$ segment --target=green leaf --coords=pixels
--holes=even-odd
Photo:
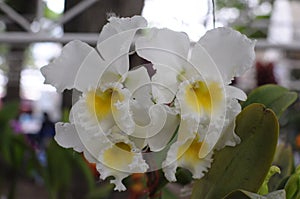
[[[279,173],[280,175],[281,172],[279,167],[275,166],[271,166],[267,175],[263,183],[258,192],[261,196],[262,195],[268,194],[269,190],[268,185],[270,178],[277,173]]]
[[[279,188],[283,188],[284,186],[279,187],[285,179],[292,174],[294,167],[294,163],[293,152],[290,144],[279,144],[277,147],[274,158],[273,163],[273,165],[275,165],[279,167],[281,171],[281,173],[280,174],[276,174],[270,178],[270,180],[268,186],[270,191],[274,191],[278,189]]]
[[[272,109],[277,116],[279,118],[282,113],[297,99],[297,93],[289,91],[289,90],[283,87],[276,85],[269,84],[256,88],[258,89],[254,89],[248,96],[248,98],[243,104],[242,102],[242,107],[244,108],[249,105],[253,103],[259,103],[263,104],[268,108]]]
[[[270,193],[269,194],[264,196],[254,193],[243,190],[237,190],[232,192],[222,199],[283,199],[287,198],[285,196],[286,194],[284,190],[280,190]]]
[[[299,199],[300,197],[300,166],[298,166],[295,173],[291,175],[286,184],[284,190],[285,188],[286,194],[286,198],[289,199]]]
[[[244,109],[237,117],[235,130],[241,139],[241,143],[235,147],[226,147],[219,151],[215,152],[214,161],[207,174],[201,179],[195,182],[192,195],[192,199],[211,199],[222,198],[227,194],[234,190],[241,189],[253,192],[257,192],[265,178],[271,165],[276,148],[279,130],[278,121],[273,111],[260,104],[251,104]]]

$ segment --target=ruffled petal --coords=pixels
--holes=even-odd
[[[75,87],[74,82],[78,71],[81,65],[85,58],[85,57],[94,49],[87,44],[80,41],[75,40],[70,42],[63,47],[61,55],[57,58],[51,63],[41,68],[42,73],[45,78],[45,83],[53,85],[59,93],[66,89],[71,89]]]
[[[87,91],[90,87],[94,86],[98,86],[106,83],[110,83],[123,81],[124,77],[127,73],[129,68],[129,54],[130,47],[134,39],[137,30],[144,28],[147,24],[144,18],[140,17],[126,18],[116,18],[114,17],[109,20],[109,22],[103,29],[100,35],[96,48],[89,54],[81,65],[76,78],[76,85],[78,90],[83,91]]]
[[[181,122],[184,128],[188,122],[194,128],[188,127],[183,129],[179,128],[178,137],[180,140],[184,141],[197,133],[201,136],[206,145],[199,150],[199,157],[202,158],[206,157],[213,149],[218,141],[222,132],[223,126],[224,128],[226,109],[226,94],[223,82],[208,81],[206,82],[200,79],[196,79],[191,81],[185,81],[179,86],[179,90],[177,94],[177,97],[181,115]],[[197,127],[195,131],[195,126]]]
[[[107,20],[110,22],[103,27],[101,32],[97,43],[100,43],[110,37],[116,34],[118,34],[125,31],[136,29],[147,26],[147,21],[141,16],[134,16],[130,18],[124,18],[112,17]]]
[[[111,133],[114,123],[110,123],[109,124],[110,120],[99,122],[98,121],[96,116],[90,113],[86,102],[84,98],[81,98],[77,103],[73,105],[70,114],[70,119],[71,123],[75,126],[76,131],[81,142],[84,147],[83,150],[85,156],[88,161],[97,163],[98,157],[103,147],[107,146],[110,142],[108,135]]]
[[[178,71],[179,75],[187,59],[188,54],[190,45],[189,39],[187,35],[183,33],[177,32],[167,29],[160,29],[152,28],[152,29],[144,33],[145,35],[137,39],[135,45],[137,54],[141,57],[149,61],[154,64],[164,65]]]
[[[112,84],[107,84],[101,89],[92,89],[85,93],[81,100],[80,100],[75,104],[73,105],[72,109],[76,109],[78,107],[76,111],[75,110],[72,112],[82,115],[82,120],[85,120],[87,126],[91,123],[97,123],[101,128],[105,135],[112,127],[116,125],[125,133],[130,134],[134,131],[134,127],[135,125],[130,108],[130,92],[119,83],[114,83]]]
[[[99,171],[101,180],[109,176],[113,176],[115,179],[110,182],[115,184],[115,190],[122,191],[126,190],[126,188],[121,181],[126,177],[133,173],[139,173],[146,172],[149,167],[143,158],[141,152],[134,152],[133,144],[126,140],[120,140],[117,142],[112,142],[111,145],[102,150],[101,154],[99,156],[99,162],[97,165],[97,170]]]
[[[226,117],[226,121],[224,125],[223,131],[216,145],[216,149],[219,150],[225,147],[226,146],[235,146],[241,142],[241,140],[238,135],[235,134],[235,122],[236,116],[240,113],[241,109],[241,107],[237,100],[235,99],[229,99],[227,104]]]
[[[111,100],[112,100],[112,113],[115,121],[117,125],[121,130],[129,135],[133,133],[135,125],[135,123],[133,119],[132,112],[130,108],[130,93],[128,89],[124,88],[123,89],[114,87],[115,91],[118,91],[113,93]]]
[[[208,81],[204,81],[200,79],[193,80],[188,80],[181,83],[178,89],[178,92],[176,96],[178,100],[181,114],[184,118],[187,114],[194,118],[198,118],[198,120],[205,118],[210,118],[212,119],[218,115],[224,113],[225,107],[225,90],[224,86],[222,82]]]
[[[140,29],[144,28],[148,25],[146,21],[143,17],[135,16],[131,18],[119,18],[113,17],[109,19],[109,23],[104,27],[101,33],[96,47],[98,52],[105,61],[107,62],[106,71],[112,72],[118,74],[122,76],[128,72],[129,66],[129,54],[130,48],[133,42],[136,32]]]
[[[210,167],[212,160],[212,151],[206,156],[201,159],[198,155],[199,151],[204,143],[200,140],[198,140],[198,136],[190,139],[184,142],[177,142],[173,144],[168,152],[166,160],[163,163],[163,170],[167,179],[172,182],[176,181],[175,175],[177,167],[182,167],[188,169],[192,174],[194,179],[199,179],[203,177],[205,172],[207,172]]]
[[[79,137],[74,124],[58,122],[58,123],[55,124],[55,131],[56,133],[54,137],[55,141],[61,146],[65,148],[72,148],[76,151],[78,152],[82,152],[84,147]]]
[[[146,143],[147,132],[144,127],[148,125],[150,123],[151,119],[149,114],[149,110],[153,105],[152,97],[151,92],[151,85],[147,83],[148,84],[143,84],[138,88],[134,88],[135,85],[132,86],[128,86],[132,88],[130,88],[133,92],[131,98],[130,104],[130,108],[135,124],[134,132],[131,134],[130,138],[135,144],[140,150],[146,146],[147,142]]]
[[[197,42],[203,47],[204,47],[221,72],[223,76],[226,83],[230,83],[233,77],[239,76],[242,74],[252,66],[255,59],[255,54],[254,50],[255,42],[250,40],[244,35],[232,29],[222,27],[224,28],[217,28],[209,31]]]
[[[81,136],[83,132],[86,133],[86,129],[85,131],[79,124],[65,123],[57,123],[55,126],[56,134],[54,138],[57,143],[61,146],[65,148],[72,148],[76,151],[79,152],[83,152],[84,156],[88,161],[92,163],[96,163],[97,161],[97,156],[95,156],[95,154],[99,154],[100,151],[99,146],[99,140],[103,140],[102,137],[96,136],[92,136],[93,145],[95,146],[94,148],[90,147],[86,147],[86,143],[91,144],[91,143],[86,141],[88,140],[86,135]]]

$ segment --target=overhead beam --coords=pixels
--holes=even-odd
[[[8,16],[13,20],[18,23],[21,27],[25,29],[26,31],[31,32],[31,26],[29,22],[21,15],[8,5],[2,0],[0,0],[0,10],[1,10]]]
[[[285,50],[300,51],[300,42],[298,41],[294,41],[287,43],[285,43],[271,42],[265,39],[260,39],[256,41],[255,49],[259,50],[260,49],[268,49],[273,48],[271,49]]]
[[[85,0],[83,1],[82,1],[63,14],[61,18],[56,22],[61,25],[67,22],[85,10],[89,7],[91,6],[99,0]]]
[[[32,33],[16,32],[9,32],[5,33],[1,33],[0,36],[0,43],[14,44],[18,43],[22,44],[26,43],[43,42],[52,42],[67,43],[73,40],[80,40],[84,42],[88,43],[92,45],[96,44],[98,39],[99,34],[97,33],[66,33],[62,35],[64,36],[59,37],[55,37],[51,36],[48,34],[42,34],[40,33],[36,34]]]
[[[9,32],[5,33],[0,33],[0,43],[14,44],[19,43],[24,43],[47,42],[52,42],[67,43],[73,40],[80,40],[84,42],[88,43],[94,46],[97,42],[99,34],[97,33],[65,33],[60,37],[56,37],[50,36],[47,34],[43,34],[39,33],[37,34],[33,33],[19,32]],[[286,43],[288,44],[273,43],[263,39],[259,40],[258,39],[255,47],[257,50],[264,49],[270,49],[268,48],[283,50],[289,50],[300,51],[300,42]]]

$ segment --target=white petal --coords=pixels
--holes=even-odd
[[[224,77],[225,82],[227,83],[231,82],[232,78],[236,76],[240,76],[242,74],[252,66],[255,58],[255,54],[254,50],[255,42],[250,40],[244,35],[232,29],[228,28],[219,28],[208,31],[198,42],[198,43],[203,46],[216,64]]]
[[[81,127],[79,130],[78,125],[76,125],[72,124],[68,123],[57,123],[55,126],[56,134],[54,138],[57,143],[61,146],[65,148],[72,148],[76,151],[79,152],[83,152],[84,155],[87,160],[92,163],[94,163],[98,160],[96,160],[97,156],[94,156],[95,152],[91,151],[89,151],[88,147],[87,149],[84,140],[83,141],[78,133],[79,132],[83,132]],[[93,138],[93,140],[97,140],[95,139]],[[99,149],[98,152],[96,153],[99,153]]]
[[[240,113],[241,109],[241,107],[237,100],[235,99],[229,99],[228,101],[226,115],[226,122],[224,125],[224,129],[220,138],[217,144],[216,145],[216,149],[219,150],[225,147],[226,146],[234,146],[240,143],[241,141],[239,137],[235,133],[235,122],[236,116]]]
[[[199,158],[198,153],[199,147],[202,145],[196,145],[200,143],[198,143],[193,141],[194,137],[184,142],[177,142],[173,144],[168,152],[166,160],[163,163],[163,170],[165,174],[165,177],[170,181],[176,181],[176,179],[175,175],[177,167],[182,167],[187,169],[190,170],[193,175],[193,178],[198,179],[202,178],[203,177],[205,172],[207,172],[210,167],[212,160],[212,152],[207,155],[207,156],[203,158]]]
[[[99,40],[97,44],[97,50],[101,56],[107,63],[106,70],[111,72],[116,73],[122,76],[128,71],[129,65],[129,58],[128,54],[136,33],[139,29],[147,27],[147,21],[142,17],[136,16],[132,18],[116,18],[114,17],[110,19],[108,24],[104,27],[100,35]]]
[[[158,133],[153,136],[148,138],[147,141],[149,146],[151,150],[152,151],[157,152],[155,151],[160,151],[165,148],[170,140],[173,136],[179,124],[179,116],[175,113],[170,110],[166,110],[167,112],[167,118],[163,127]],[[160,115],[156,115],[156,117],[161,117]]]
[[[234,98],[239,100],[244,101],[248,98],[247,97],[246,93],[242,90],[236,87],[232,86],[227,86],[225,87],[226,91],[226,95],[230,98]]]
[[[206,49],[202,47],[199,43],[196,43],[192,49],[190,60],[192,67],[186,72],[189,72],[188,77],[192,77],[196,78],[200,77],[205,81],[211,80],[210,81],[224,82],[223,78],[224,78],[221,72],[216,64],[212,58],[208,53]]]
[[[82,152],[84,147],[79,137],[74,124],[60,122],[55,124],[55,131],[56,133],[54,137],[55,141],[61,146],[65,148],[72,148],[76,151],[78,152]]]
[[[100,173],[101,180],[109,176],[113,176],[115,179],[110,181],[116,185],[115,190],[123,191],[127,188],[122,184],[122,180],[126,177],[132,173],[140,173],[145,172],[148,168],[147,164],[143,158],[141,152],[136,152],[130,151],[129,147],[133,145],[125,140],[119,143],[113,143],[108,147],[102,151],[99,157],[99,162],[97,165],[97,169]]]
[[[74,88],[74,82],[78,71],[82,63],[85,58],[93,49],[93,48],[86,44],[80,41],[75,40],[70,42],[66,45],[64,47],[60,56],[51,63],[41,68],[41,71],[45,78],[45,83],[50,84],[56,87],[57,91],[61,92],[66,89],[70,89]]]
[[[127,31],[129,30],[136,29],[147,26],[147,22],[143,17],[139,16],[134,16],[130,18],[122,18],[112,17],[108,19],[109,23],[104,26],[100,34],[98,41],[98,43],[100,43],[110,37],[121,32]]]
[[[115,121],[118,126],[121,130],[129,135],[133,133],[135,125],[135,123],[133,119],[132,113],[130,109],[130,92],[129,90],[125,88],[121,89],[122,88],[113,87],[115,88],[117,92],[116,96],[115,98],[113,93],[112,98],[112,113]]]
[[[137,149],[141,150],[148,145],[147,144],[147,143],[145,138],[140,138],[132,136],[129,136],[129,138],[134,144]],[[137,132],[134,133],[137,134]]]
[[[153,75],[152,80],[153,85],[152,87],[152,91],[153,97],[156,103],[160,104],[171,103],[175,96],[177,92],[178,87],[180,83],[179,79],[178,81],[178,76],[180,72],[176,70],[173,68],[168,67],[170,66],[155,64],[154,67],[156,69],[156,73]]]
[[[75,79],[75,88],[80,91],[85,92],[92,87],[93,88],[97,87],[97,86],[101,80],[101,76],[102,77],[105,70],[106,65],[105,61],[102,60],[98,53],[94,48],[86,57],[83,61],[79,69]],[[113,79],[112,77],[112,81],[115,81],[114,77]]]
[[[184,140],[188,138],[198,132],[200,136],[206,144],[206,148],[202,147],[199,152],[199,157],[203,158],[207,156],[211,152],[218,141],[223,129],[225,121],[226,107],[226,98],[223,82],[218,82],[210,81],[204,82],[198,79],[191,81],[185,81],[180,85],[179,90],[177,94],[177,98],[179,103],[181,115],[181,123],[188,128],[183,129],[179,128],[178,136],[180,140]],[[188,121],[190,125],[185,125]],[[195,131],[195,126],[197,127]]]
[[[131,136],[133,136],[137,138],[148,138],[153,136],[160,132],[162,130],[167,119],[167,113],[163,105],[155,104],[156,105],[152,105],[149,109],[149,113],[150,121],[147,125],[143,126],[136,124],[134,133],[131,134]]]
[[[153,28],[148,31],[150,32],[145,32],[144,36],[138,38],[135,44],[136,46],[136,50],[138,55],[154,64],[159,64],[164,65],[177,70],[180,72],[184,64],[187,59],[188,54],[190,45],[189,39],[187,35],[183,33],[177,32],[167,29],[159,29]]]
[[[111,18],[110,22],[105,26],[100,34],[99,40],[96,48],[89,54],[81,65],[78,73],[76,77],[76,85],[77,89],[81,91],[85,91],[92,87],[96,87],[105,83],[109,83],[121,81],[122,77],[128,72],[129,66],[129,53],[130,47],[132,43],[137,30],[146,26],[145,20],[141,17],[135,17],[131,18],[121,19],[115,18]]]
[[[115,123],[113,119],[113,117],[111,113],[108,114],[107,117],[101,119],[101,122],[97,117],[96,112],[92,112],[90,111],[88,105],[87,98],[88,97],[84,96],[73,105],[70,112],[70,120],[75,126],[79,125],[79,127],[77,128],[92,129],[97,130],[104,135],[106,135],[109,133],[110,129],[114,127]],[[85,135],[90,136],[86,133],[85,133],[81,136]],[[98,129],[93,129],[96,127]]]
[[[150,78],[149,76],[146,68],[142,66],[137,69],[129,71],[126,79],[124,83],[125,87],[133,94],[134,93],[139,89],[144,86],[149,85],[150,85]]]
[[[181,142],[185,142],[189,139],[195,137],[195,135],[197,132],[197,131],[199,124],[198,118],[191,117],[187,115],[185,116],[181,116],[180,126],[179,127],[178,132],[178,136],[177,140]]]
[[[150,123],[149,109],[153,104],[151,92],[151,87],[150,85],[146,85],[141,87],[133,93],[132,94],[132,95],[130,103],[130,110],[131,108],[133,118],[136,124],[137,125],[141,126],[145,126]]]

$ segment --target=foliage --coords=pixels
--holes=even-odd
[[[222,150],[215,153],[215,159],[208,173],[201,179],[195,183],[192,198],[194,199],[199,198],[206,199],[221,198],[232,191],[238,189],[242,189],[253,192],[257,192],[264,180],[272,163],[273,157],[276,147],[279,129],[276,117],[272,111],[259,104],[252,104],[243,110],[238,116],[236,120],[236,132],[242,140],[240,144],[235,147],[227,147]]]
[[[269,84],[260,87],[252,91],[248,96],[247,101],[243,102],[242,105],[243,109],[244,108],[250,104],[255,103],[259,103],[263,104],[268,108],[272,109],[277,116],[279,118],[284,111],[293,103],[296,101],[297,97],[297,93],[289,91],[289,90],[283,87],[277,85]]]
[[[22,134],[16,134],[11,127],[11,121],[17,117],[19,107],[17,103],[6,103],[0,112],[0,183],[0,190],[8,186],[8,198],[13,199],[18,190],[17,183],[19,179],[32,179],[37,176],[43,177],[42,179],[49,192],[49,198],[61,198],[70,197],[70,194],[77,193],[74,189],[76,183],[80,183],[80,192],[86,194],[82,196],[87,198],[89,194],[94,193],[93,195],[100,197],[104,193],[99,194],[95,193],[96,185],[94,175],[86,162],[81,155],[68,150],[64,150],[56,144],[53,140],[45,151],[45,156],[47,160],[46,164],[40,161],[37,156],[42,150],[37,150],[30,145]],[[109,194],[112,190],[107,190],[105,194]],[[82,191],[83,188],[87,191]]]

